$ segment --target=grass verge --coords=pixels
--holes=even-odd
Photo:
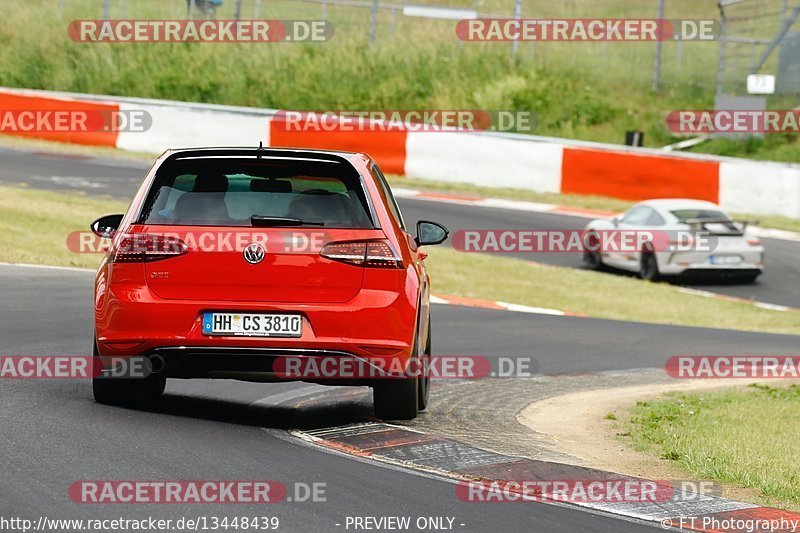
[[[759,491],[767,504],[800,510],[800,465],[796,460],[798,449],[797,435],[800,431],[800,387],[794,384],[787,387],[776,387],[754,384],[747,388],[710,393],[673,393],[660,400],[639,402],[631,410],[624,440],[638,450],[653,453],[664,459],[676,462],[695,478],[736,484]]]
[[[520,260],[494,256],[462,253],[440,247],[430,249],[428,264],[436,293],[560,309],[574,313],[602,318],[680,325],[689,325],[792,334],[800,332],[800,314],[780,312],[757,308],[745,303],[723,301],[679,293],[671,285],[647,283],[627,277],[620,277],[594,272],[543,265]],[[91,220],[104,214],[124,212],[127,206],[124,202],[67,194],[0,186],[0,261],[94,268],[99,262],[100,254],[76,254],[67,249],[67,236],[74,231],[86,231]],[[659,304],[641,306],[642,301]]]
[[[599,318],[676,325],[684,325],[765,332],[795,334],[800,333],[800,313],[770,311],[741,302],[734,302],[683,294],[670,284],[644,282],[634,278],[540,264],[517,259],[480,254],[468,254],[445,248],[430,248],[428,264],[434,293],[446,294],[564,310],[573,313]]]
[[[67,236],[74,231],[87,231],[91,221],[105,214],[122,213],[127,209],[127,203],[119,201],[84,197],[74,194],[66,194],[11,187],[0,187],[0,262],[24,263],[93,268],[97,266],[101,256],[97,254],[79,254],[70,251],[67,246]]]

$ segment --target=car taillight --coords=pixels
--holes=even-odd
[[[747,241],[748,245],[753,246],[758,246],[762,245],[762,243],[759,238],[749,238]]]
[[[148,262],[156,261],[186,254],[189,248],[180,238],[148,234],[123,235],[112,253],[112,263],[125,263]]]
[[[402,260],[393,250],[387,241],[361,241],[359,242],[349,242],[329,243],[321,250],[320,255],[328,259],[353,265],[380,268],[402,268]]]
[[[367,242],[367,251],[365,264],[369,267],[398,268],[402,268],[402,260],[394,252],[387,242],[379,241]]]

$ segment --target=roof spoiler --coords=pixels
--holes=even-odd
[[[318,151],[303,149],[280,148],[279,149],[260,147],[246,148],[239,147],[223,148],[181,149],[173,151],[166,160],[175,161],[189,159],[234,157],[275,158],[310,159],[326,162],[337,163],[351,163],[344,152],[342,155],[325,151]]]
[[[684,220],[683,223],[689,225],[692,231],[705,231],[711,233],[706,227],[707,224],[713,224],[738,225],[738,231],[740,234],[744,234],[750,225],[757,225],[761,222],[757,220],[733,219],[723,218],[712,219],[706,218],[701,219],[696,218]],[[732,233],[724,233],[723,235],[729,235]]]

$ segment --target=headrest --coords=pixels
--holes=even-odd
[[[228,178],[224,174],[210,173],[202,173],[197,175],[195,181],[193,188],[193,192],[216,193],[227,192],[229,184]]]
[[[290,181],[271,179],[252,179],[250,182],[250,190],[254,192],[285,193],[290,193],[294,190]]]

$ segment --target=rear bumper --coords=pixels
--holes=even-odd
[[[194,378],[233,379],[258,382],[304,381],[332,385],[371,385],[375,382],[392,377],[387,371],[393,364],[385,358],[359,356],[348,352],[333,350],[282,349],[278,348],[235,348],[189,347],[158,347],[150,352],[150,357],[158,357],[162,361],[153,367],[158,369],[158,373],[169,378],[190,379]],[[297,374],[287,371],[286,358],[301,359],[315,359],[318,363],[312,367],[318,372]],[[323,359],[330,359],[335,362],[320,370]],[[341,372],[348,365],[344,361],[348,359],[357,363],[349,365],[350,373]],[[401,356],[397,362],[406,362]]]
[[[690,272],[701,271],[711,273],[723,273],[730,272],[743,274],[760,273],[763,269],[764,255],[763,250],[750,248],[745,250],[731,249],[717,252],[713,254],[705,252],[656,252],[660,273],[666,275],[677,275]],[[712,262],[711,256],[738,257],[740,262],[732,264],[721,264]]]
[[[105,362],[112,358],[160,355],[167,362],[167,377],[233,377],[248,372],[260,381],[268,380],[275,358],[285,356],[309,357],[314,356],[348,358],[366,361],[409,360],[413,354],[418,301],[408,297],[410,291],[400,292],[364,288],[349,302],[330,304],[299,304],[216,302],[212,303],[188,300],[165,300],[155,296],[145,285],[114,285],[104,294],[96,298],[95,318],[98,353]],[[208,311],[267,313],[293,313],[303,316],[302,336],[298,338],[211,336],[202,334],[202,314]]]

